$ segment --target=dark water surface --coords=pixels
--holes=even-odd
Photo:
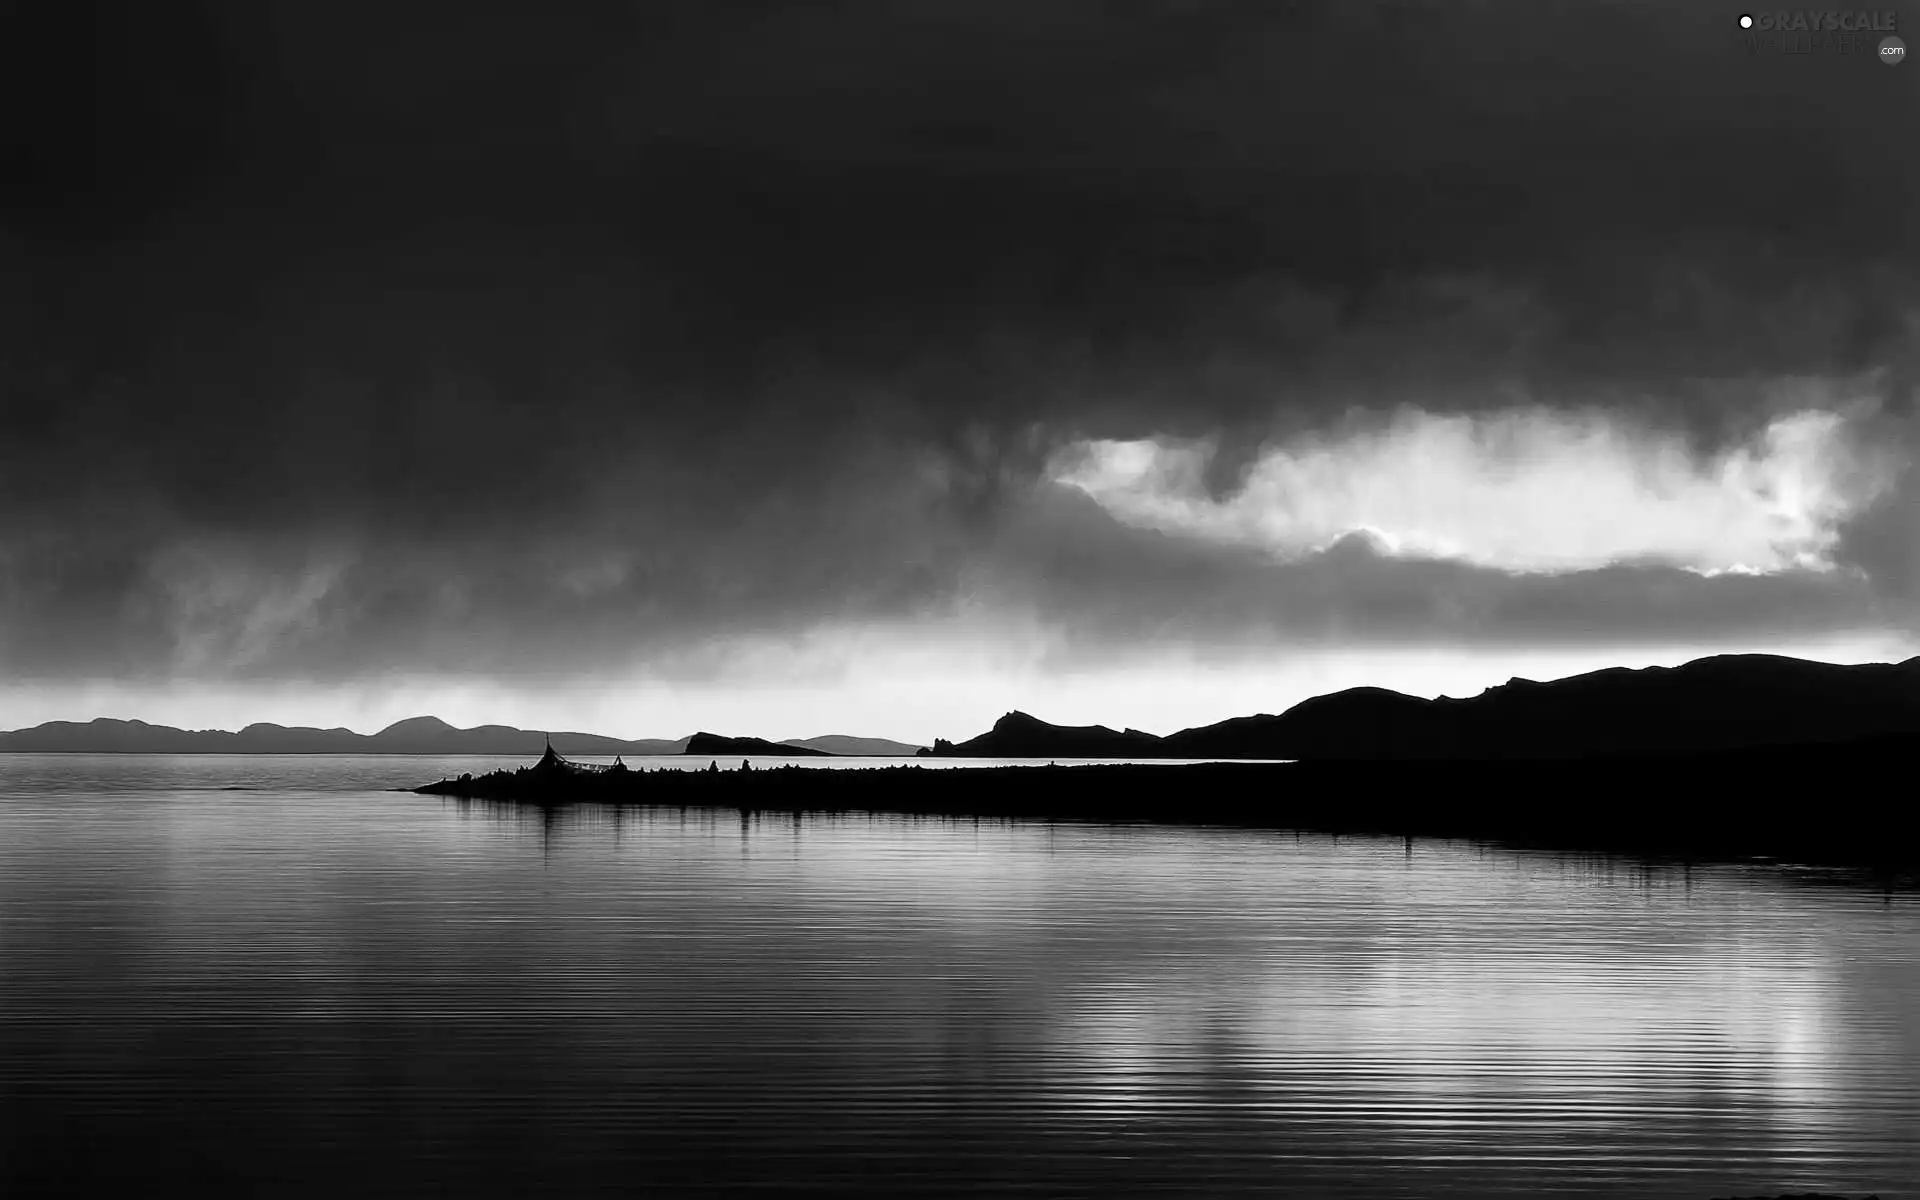
[[[1666,868],[1472,846],[1238,831],[866,817],[742,819],[729,809],[524,811],[376,790],[494,765],[482,759],[0,756],[0,1195],[173,1192],[194,1183],[213,1193],[321,1195],[803,1191],[1360,1196],[1593,1194],[1685,1198],[1809,1189],[1920,1196],[1920,908],[1914,896],[1763,867]]]

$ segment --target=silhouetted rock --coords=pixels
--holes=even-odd
[[[682,753],[688,755],[730,755],[737,754],[786,757],[809,756],[831,756],[827,751],[797,746],[751,737],[730,737],[699,731],[691,737]]]

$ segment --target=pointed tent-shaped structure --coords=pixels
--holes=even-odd
[[[546,774],[574,774],[597,773],[608,771],[608,767],[596,764],[575,763],[559,754],[551,744],[551,735],[548,733],[544,753],[535,765],[533,770]]]
[[[550,733],[547,737],[544,753],[535,765],[536,770],[549,773],[563,772],[569,769],[571,765],[553,749]]]

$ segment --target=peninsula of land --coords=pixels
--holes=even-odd
[[[551,753],[529,767],[447,779],[413,789],[423,794],[548,806],[579,803],[725,807],[801,814],[864,811],[948,816],[1230,825],[1429,838],[1463,838],[1698,860],[1761,857],[1800,862],[1860,865],[1905,873],[1920,871],[1920,814],[1904,781],[1920,737],[1899,737],[1664,760],[1535,761],[1115,763],[984,767],[907,764],[869,768],[754,767],[745,759],[723,770],[716,758],[706,768],[641,770],[573,764]]]
[[[1278,716],[1252,716],[1160,738],[1133,730],[1053,726],[1016,712],[970,742],[935,744],[928,757],[1073,758],[1126,757],[1145,761],[1067,766],[904,765],[875,769],[722,768],[717,751],[706,769],[644,771],[581,765],[549,752],[534,766],[439,781],[416,790],[481,800],[726,805],[748,810],[913,812],[930,814],[1215,823],[1431,837],[1469,837],[1697,858],[1762,856],[1909,870],[1920,868],[1920,817],[1907,782],[1920,749],[1920,661],[1845,667],[1769,656],[1723,656],[1668,669],[1603,671],[1550,683],[1516,680],[1467,700],[1426,700],[1360,688],[1308,701]],[[715,739],[730,757],[741,743]]]

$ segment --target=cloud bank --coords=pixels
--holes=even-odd
[[[1569,572],[1636,563],[1672,566],[1705,575],[1830,569],[1845,524],[1891,493],[1905,463],[1885,448],[1862,444],[1843,410],[1806,410],[1776,418],[1746,442],[1697,457],[1676,432],[1634,430],[1604,411],[1538,408],[1479,415],[1436,415],[1408,407],[1374,428],[1312,434],[1261,449],[1226,497],[1211,496],[1206,480],[1218,443],[1096,440],[1078,443],[1059,457],[1054,479],[1087,494],[1124,522],[1210,541],[1257,546],[1296,561],[1325,551],[1350,535],[1364,534],[1389,556],[1453,561],[1507,572]]]
[[[1001,639],[1020,659],[983,669],[982,697],[1138,660],[1280,662],[1325,651],[1648,654],[1905,635],[1920,597],[1920,502],[1911,470],[1920,361],[1920,103],[1902,73],[1843,58],[1752,59],[1724,14],[1657,3],[1348,5],[923,3],[847,6],[306,4],[26,7],[0,70],[0,669],[24,709],[34,694],[365,693],[436,679],[443,695],[550,696],[661,681],[747,693],[775,647],[886,630],[961,662],[976,638]],[[829,670],[833,655],[805,657],[823,695],[881,693]]]

